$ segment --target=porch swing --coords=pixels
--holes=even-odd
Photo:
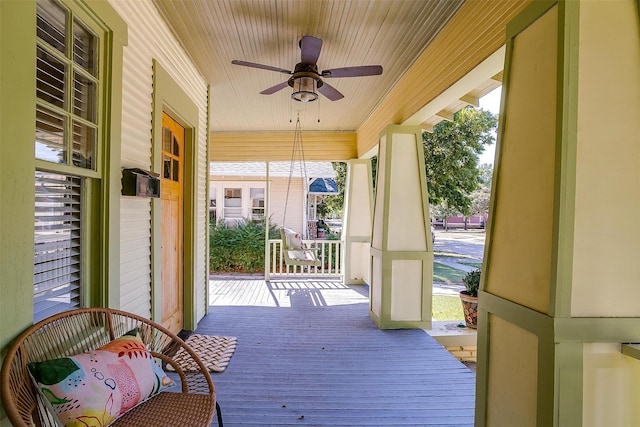
[[[303,239],[299,233],[286,227],[286,216],[291,184],[296,162],[296,155],[300,165],[301,175],[304,179],[303,184],[303,196],[306,198],[308,194],[308,181],[302,141],[300,120],[298,114],[294,135],[294,140],[290,168],[290,173],[288,179],[287,192],[285,202],[281,232],[282,244],[282,252],[285,264],[288,266],[303,266],[316,267],[321,266],[321,262],[317,254],[318,248],[307,248],[304,243]]]

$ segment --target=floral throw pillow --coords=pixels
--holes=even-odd
[[[68,427],[83,426],[102,427],[110,424],[127,411],[163,390],[176,385],[164,372],[146,348],[139,336],[136,328],[119,338],[96,350],[74,356],[28,364],[29,370],[40,392],[44,395],[63,424]]]

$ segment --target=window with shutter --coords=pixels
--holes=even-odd
[[[91,246],[89,239],[99,239],[99,235],[82,232],[88,225],[83,223],[87,209],[95,202],[84,197],[84,188],[100,188],[102,180],[98,159],[100,151],[99,94],[101,83],[98,64],[100,40],[98,23],[92,23],[98,31],[91,30],[91,22],[84,21],[73,11],[73,4],[62,3],[57,0],[37,0],[36,93],[36,120],[35,151],[36,164],[35,183],[34,322],[56,313],[84,305],[83,265],[91,265],[92,261],[84,249]]]
[[[34,268],[34,321],[40,320],[53,314],[80,306],[81,280],[80,272],[82,247],[81,232],[82,226],[80,213],[82,204],[82,182],[80,178],[45,172],[36,171],[35,180],[35,245]]]

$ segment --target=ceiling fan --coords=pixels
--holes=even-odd
[[[345,96],[335,88],[322,80],[329,78],[356,77],[378,75],[382,74],[383,68],[379,65],[358,66],[328,69],[318,73],[317,61],[321,51],[323,42],[321,39],[304,35],[299,43],[301,54],[301,60],[292,71],[272,66],[237,60],[233,60],[231,64],[279,72],[291,76],[288,80],[259,92],[265,95],[269,95],[279,91],[288,86],[293,87],[292,99],[302,102],[308,102],[315,101],[318,97],[316,90],[332,101],[339,100]]]

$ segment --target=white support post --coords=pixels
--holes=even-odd
[[[361,284],[370,283],[369,261],[373,215],[373,192],[371,162],[369,158],[360,160],[351,160],[347,165],[347,176],[345,188],[345,198],[342,234],[341,239],[344,243],[342,260],[345,284]]]
[[[269,234],[270,226],[269,220],[270,216],[269,214],[270,210],[270,177],[269,170],[270,166],[268,160],[266,163],[266,174],[265,197],[265,206],[264,210],[265,214],[265,266],[264,277],[267,282],[270,280],[270,269],[271,261],[270,257],[271,251],[270,243],[269,242],[270,238]]]
[[[420,127],[390,125],[380,135],[376,182],[376,189],[371,250],[371,271],[370,316],[381,329],[415,328],[431,329],[432,276],[433,272],[433,249],[431,240],[426,176],[421,131]]]

